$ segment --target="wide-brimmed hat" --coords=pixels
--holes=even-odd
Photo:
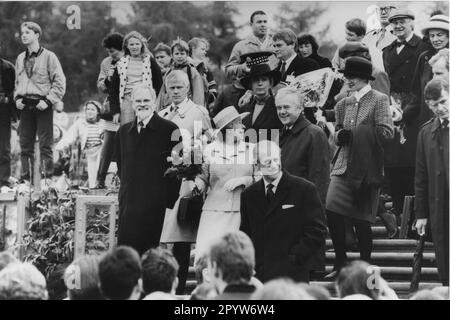
[[[249,112],[239,113],[234,106],[228,106],[219,112],[213,119],[213,121],[216,127],[216,129],[215,133],[219,132],[221,130],[227,125],[236,119],[239,118],[244,119],[247,115],[251,114]]]
[[[413,20],[415,19],[415,15],[414,14],[411,10],[407,9],[396,9],[392,10],[388,19],[389,22],[391,23],[394,19],[403,18],[409,18]]]
[[[269,65],[264,63],[265,64],[258,64],[251,66],[249,74],[241,79],[240,82],[242,86],[246,88],[251,90],[251,80],[256,77],[261,76],[268,76],[272,78],[273,80],[273,86],[274,86],[280,82],[281,78],[281,73],[277,70],[271,70]]]
[[[430,29],[439,29],[444,30],[448,32],[449,30],[449,17],[444,15],[434,15],[426,22],[422,28],[422,34],[426,34]]]
[[[376,79],[372,76],[373,68],[372,63],[368,60],[364,58],[360,57],[350,57],[345,60],[345,69],[337,70],[345,75],[353,76],[365,79],[374,80]]]

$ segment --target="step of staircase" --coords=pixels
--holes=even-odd
[[[374,251],[391,251],[400,252],[398,251],[404,252],[402,251],[415,252],[417,245],[417,241],[412,239],[391,239],[382,238],[378,239],[373,239],[373,245]],[[433,243],[426,242],[425,245],[424,252],[434,252],[434,247]],[[326,239],[326,250],[333,250],[333,245],[331,239]]]
[[[372,262],[374,265],[381,266],[387,266],[408,267],[412,266],[414,254],[414,252],[373,252],[371,256]],[[435,259],[435,254],[431,252],[424,252],[423,257],[422,267],[435,267],[436,262]],[[326,265],[333,265],[335,258],[335,253],[328,251],[325,253],[326,261]],[[360,254],[357,252],[348,252],[347,256],[349,260],[356,260],[360,258]]]

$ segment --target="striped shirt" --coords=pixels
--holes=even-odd
[[[94,123],[87,123],[87,126],[86,126],[88,134],[87,136],[86,147],[84,148],[88,149],[102,144],[102,135],[103,129],[98,122]]]
[[[135,86],[141,84],[143,80],[142,77],[143,63],[141,58],[140,57],[136,58],[130,57],[130,60],[127,67],[127,79],[125,89],[125,94],[130,93],[131,93]]]

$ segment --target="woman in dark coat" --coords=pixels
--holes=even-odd
[[[335,108],[336,126],[335,141],[339,148],[334,157],[330,183],[326,201],[326,209],[330,234],[336,254],[334,272],[327,277],[333,277],[346,262],[345,221],[346,217],[351,218],[358,237],[361,259],[370,263],[370,259],[372,248],[372,240],[371,225],[375,220],[378,204],[379,189],[383,179],[383,145],[385,141],[393,138],[394,131],[389,106],[388,97],[370,87],[369,80],[373,80],[372,73],[372,64],[366,59],[359,57],[348,57],[343,72],[349,87],[356,92],[353,96],[345,98],[338,102]]]
[[[433,77],[432,68],[428,62],[438,51],[445,48],[449,48],[449,17],[442,15],[436,15],[431,17],[422,29],[423,36],[428,38],[433,48],[424,52],[419,57],[415,70],[411,90],[411,102],[405,107],[404,114],[411,110],[411,117],[419,116],[419,125],[422,125],[433,117],[433,113],[428,107],[425,102],[423,96],[425,86]]]
[[[297,37],[298,43],[298,53],[301,57],[306,58],[310,58],[314,60],[319,64],[320,68],[332,67],[330,60],[324,57],[318,55],[318,51],[319,47],[316,40],[312,35],[308,34],[302,34]]]

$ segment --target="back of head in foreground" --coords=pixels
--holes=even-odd
[[[100,288],[103,295],[106,299],[115,300],[124,300],[139,299],[141,291],[141,264],[139,255],[133,248],[126,246],[120,246],[108,252],[101,260],[99,264],[99,268]]]
[[[48,300],[48,293],[46,287],[46,282],[45,278],[42,274],[36,267],[29,263],[15,262],[7,265],[4,269],[0,271],[0,300]]]

